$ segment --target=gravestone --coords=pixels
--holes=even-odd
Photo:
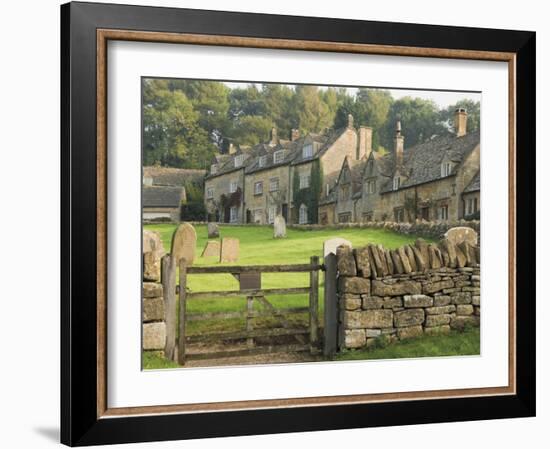
[[[158,253],[156,254],[160,259],[165,253],[164,246],[163,246],[159,232],[147,230],[143,230],[142,236],[143,238],[143,251],[142,249],[143,254],[150,252]]]
[[[192,265],[195,257],[196,245],[197,238],[195,229],[190,223],[181,223],[174,233],[172,238],[171,255],[175,260],[178,265],[181,258],[185,258],[188,266]]]
[[[238,261],[239,255],[239,239],[233,238],[223,238],[221,244],[220,259],[220,263],[230,263]]]
[[[455,227],[450,229],[445,233],[444,237],[456,246],[457,245],[463,242],[467,242],[469,244],[473,246],[477,246],[478,242],[478,235],[476,231],[471,228],[467,227]]]
[[[286,223],[284,217],[281,215],[277,215],[274,220],[274,225],[273,229],[274,234],[274,238],[282,238],[286,237]]]
[[[215,240],[213,241],[207,241],[207,242],[202,252],[201,257],[210,257],[214,256],[219,257],[220,255],[220,242]]]
[[[323,257],[325,257],[329,254],[331,253],[336,254],[336,250],[338,247],[343,245],[352,248],[352,243],[349,241],[345,239],[341,238],[334,238],[324,241],[323,246]]]
[[[209,240],[211,238],[219,238],[219,229],[217,224],[215,223],[208,223],[207,226],[208,236]]]

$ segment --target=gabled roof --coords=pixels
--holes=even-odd
[[[450,176],[454,175],[459,165],[465,158],[480,142],[480,136],[479,132],[473,132],[460,137],[454,136],[443,136],[434,138],[424,143],[419,144],[405,150],[403,166],[400,168],[400,172],[405,178],[401,183],[401,188],[409,187],[440,179],[441,179],[441,164],[445,159],[456,163]],[[392,174],[388,176],[393,176],[397,168],[393,162],[393,156],[383,163],[392,166]],[[391,182],[388,182],[382,187],[381,192],[387,192],[392,190]],[[386,155],[384,159],[390,156]],[[391,164],[387,163],[392,160]]]
[[[264,144],[259,144],[252,147],[241,147],[237,148],[235,153],[222,155],[226,157],[221,158],[218,164],[218,169],[215,174],[209,173],[206,175],[206,179],[214,178],[222,175],[236,171],[245,169],[248,164],[253,160],[252,158],[258,153],[260,149]],[[242,165],[236,167],[234,161],[236,156],[240,155],[244,155],[244,159]]]
[[[480,191],[480,173],[479,169],[470,182],[466,187],[464,190],[464,193],[467,193]]]
[[[176,208],[180,206],[185,197],[185,190],[183,187],[163,186],[143,186],[142,195],[142,207],[146,208],[149,207],[165,207]]]
[[[190,169],[184,169],[168,167],[152,166],[145,166],[143,169],[143,178],[152,178],[152,184],[159,186],[183,186],[185,182],[200,182],[206,174],[206,170]]]

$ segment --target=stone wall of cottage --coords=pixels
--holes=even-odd
[[[164,350],[166,339],[165,308],[163,294],[163,287],[161,281],[161,259],[157,251],[143,253],[142,321],[143,331],[142,345],[144,350]]]
[[[479,246],[473,246],[466,242],[456,245],[448,240],[442,240],[437,244],[428,244],[419,238],[414,245],[408,245],[392,250],[373,244],[357,249],[342,246],[337,249],[337,265],[338,275],[337,290],[339,309],[339,349],[357,349],[375,344],[378,338],[394,341],[425,335],[448,334],[452,329],[461,330],[466,326],[480,326],[480,283]]]

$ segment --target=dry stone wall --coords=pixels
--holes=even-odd
[[[441,239],[448,230],[457,227],[469,227],[479,234],[480,230],[480,221],[474,221],[461,220],[451,221],[431,221],[417,220],[413,223],[403,222],[386,222],[378,221],[358,223],[342,223],[329,226],[316,224],[304,225],[288,225],[288,227],[311,230],[318,230],[330,228],[338,229],[355,228],[364,228],[387,229],[405,235],[412,235],[424,237],[432,239]]]
[[[414,245],[408,245],[392,250],[373,244],[353,250],[347,246],[338,247],[336,256],[338,277],[337,290],[339,309],[339,349],[352,349],[366,347],[376,343],[378,338],[394,341],[425,335],[448,334],[452,329],[461,330],[467,325],[480,326],[480,260],[479,247],[463,241],[457,245],[446,239],[431,245],[419,238]]]
[[[165,308],[163,291],[163,287],[161,281],[161,265],[160,254],[154,250],[143,254],[142,314],[143,335],[142,344],[144,350],[164,350],[166,339]]]

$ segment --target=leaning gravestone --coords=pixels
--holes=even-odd
[[[229,263],[236,262],[239,257],[239,239],[233,238],[223,238],[221,244],[220,259],[220,263]]]
[[[274,220],[274,234],[274,238],[282,238],[286,237],[286,223],[284,217],[281,215],[277,215]]]
[[[192,265],[195,257],[196,245],[197,238],[195,229],[190,223],[181,223],[173,234],[171,249],[171,255],[175,260],[178,265],[181,258],[185,258],[188,265]]]
[[[471,228],[467,227],[455,227],[450,229],[445,233],[444,237],[456,246],[457,245],[463,242],[467,242],[469,244],[473,246],[477,246],[478,242],[478,235],[476,231]]]
[[[349,241],[345,239],[341,238],[335,238],[324,241],[323,246],[323,256],[325,257],[329,254],[331,253],[336,254],[336,249],[340,246],[347,246],[351,248],[352,248],[352,243]]]
[[[157,254],[160,259],[165,253],[163,245],[159,233],[155,231],[144,230],[142,235],[143,239],[143,254],[151,252],[157,253]]]
[[[220,242],[216,240],[212,241],[207,241],[207,242],[202,252],[201,257],[210,257],[214,256],[219,257],[220,255]]]
[[[209,240],[211,238],[219,238],[219,229],[217,224],[215,223],[208,223],[207,226],[208,236]]]

